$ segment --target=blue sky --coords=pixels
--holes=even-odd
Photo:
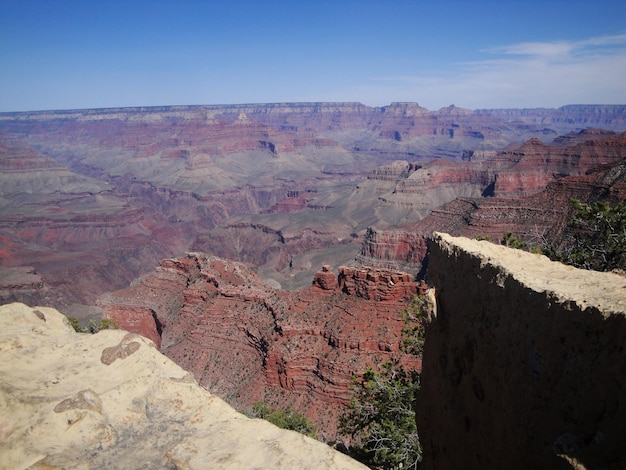
[[[377,107],[396,101],[412,101],[433,110],[452,104],[468,108],[523,107],[556,107],[567,104],[589,103],[626,104],[626,1],[532,0],[516,1],[488,0],[331,0],[253,1],[235,0],[203,1],[181,0],[0,0],[0,111],[10,111],[188,104],[214,104],[313,101],[356,101]]]

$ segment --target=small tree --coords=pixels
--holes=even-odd
[[[518,249],[524,249],[527,247],[527,243],[522,240],[519,236],[515,236],[512,232],[507,232],[503,234],[503,238],[501,244],[508,247]]]
[[[350,437],[356,441],[348,450],[351,455],[369,466],[388,469],[397,468],[417,469],[422,453],[415,421],[414,401],[419,387],[419,375],[415,372],[406,372],[402,367],[386,363],[381,374],[368,367],[360,380],[353,380],[355,393],[345,414],[340,417],[340,433]]]
[[[568,224],[574,231],[574,244],[571,250],[564,256],[564,261],[580,268],[607,271],[626,268],[626,207],[622,202],[612,206],[603,201],[597,201],[590,204],[583,203],[573,198],[571,202],[575,213]]]
[[[402,331],[402,336],[403,352],[410,355],[421,356],[423,352],[425,336],[424,314],[428,301],[426,296],[422,295],[413,297],[411,306],[403,311],[401,315],[407,325]]]
[[[248,416],[266,420],[283,429],[293,430],[310,437],[315,438],[317,434],[317,426],[305,416],[297,412],[291,408],[284,410],[273,410],[266,402],[260,401],[253,404],[252,412]]]
[[[340,418],[339,427],[340,434],[351,437],[352,441],[348,451],[353,457],[371,467],[390,469],[394,468],[413,469],[418,468],[422,452],[415,421],[414,403],[420,384],[419,374],[415,371],[407,371],[398,361],[383,364],[379,373],[368,367],[361,378],[353,377],[353,388],[354,394],[346,411]],[[424,315],[428,300],[426,296],[417,296],[402,315],[408,326],[402,330],[403,341],[402,353],[421,357],[424,345]]]
[[[597,201],[590,204],[582,203],[575,199],[570,199],[574,212],[568,223],[569,234],[559,248],[553,244],[546,244],[542,252],[551,259],[575,266],[584,269],[591,269],[601,271],[608,271],[616,269],[626,269],[626,207],[622,202],[612,206],[603,201]]]

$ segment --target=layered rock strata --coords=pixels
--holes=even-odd
[[[510,232],[521,239],[530,247],[545,248],[546,244],[564,250],[573,239],[574,231],[567,223],[573,215],[572,198],[587,203],[601,200],[613,205],[626,202],[626,159],[613,164],[603,165],[589,171],[584,175],[558,178],[547,185],[543,191],[530,196],[515,198],[503,198],[499,197],[477,198],[461,197],[433,209],[431,213],[418,222],[409,224],[394,230],[385,230],[369,228],[365,235],[357,260],[375,266],[400,268],[414,272],[424,271],[427,263],[428,245],[432,232],[437,231],[472,238],[488,238],[498,243],[506,232]]]
[[[126,468],[179,469],[304,468],[365,469],[362,465],[322,443],[291,431],[282,430],[265,421],[248,418],[199,386],[191,375],[157,351],[152,342],[138,335],[119,330],[104,330],[94,335],[75,333],[63,315],[54,309],[42,307],[32,308],[16,303],[0,307],[0,468],[15,470],[31,468]]]
[[[626,466],[623,442],[626,425],[626,351],[623,346],[626,335],[626,278],[615,274],[580,270],[550,261],[545,257],[488,243],[436,233],[431,249],[429,279],[437,288],[437,314],[427,326],[421,389],[417,401],[417,421],[424,452],[423,468],[540,468],[563,469],[597,468],[616,469]]]
[[[432,112],[412,102],[373,108],[357,103],[277,103],[252,105],[167,107],[0,113],[0,267],[34,267],[51,290],[13,289],[10,298],[66,308],[78,306],[87,312],[98,294],[118,289],[163,259],[187,251],[201,251],[257,265],[287,287],[296,289],[308,283],[318,262],[306,257],[317,249],[340,255],[335,264],[347,264],[355,256],[341,245],[359,241],[368,226],[392,228],[424,218],[435,207],[459,197],[517,196],[538,191],[556,176],[579,175],[594,165],[615,160],[624,146],[616,132],[625,131],[624,106],[592,106],[545,110],[475,112],[452,106]],[[575,130],[576,134],[545,145],[560,134]],[[580,130],[597,124],[611,131]],[[409,265],[388,265],[397,269],[412,269]],[[298,268],[286,270],[292,259]]]
[[[327,264],[316,274],[310,288],[292,292],[277,290],[265,283],[246,265],[199,253],[190,253],[186,256],[162,261],[156,272],[142,278],[126,289],[102,297],[100,301],[105,317],[113,319],[122,327],[160,341],[161,351],[196,377],[199,383],[239,408],[249,409],[255,401],[264,400],[274,407],[293,407],[317,423],[321,438],[328,441],[335,440],[338,413],[350,401],[352,377],[363,373],[367,366],[375,368],[393,358],[401,358],[401,331],[405,324],[400,314],[422,287],[409,274],[361,268],[340,267],[338,277]],[[407,367],[420,368],[418,358],[406,358]]]

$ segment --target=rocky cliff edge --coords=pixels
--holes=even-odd
[[[585,271],[550,261],[545,257],[481,241],[434,233],[429,268],[429,282],[437,287],[437,314],[427,328],[423,359],[422,386],[417,403],[417,420],[424,451],[423,468],[483,468],[626,469],[626,453],[623,445],[626,432],[626,278],[613,273]]]
[[[294,432],[279,429],[265,421],[249,419],[197,385],[192,376],[157,351],[152,342],[138,335],[119,330],[104,330],[94,335],[75,333],[64,316],[54,309],[14,303],[0,307],[0,469],[119,468],[166,468],[170,469],[231,468],[331,468],[354,469],[365,467],[321,443]]]

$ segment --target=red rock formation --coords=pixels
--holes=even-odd
[[[155,312],[149,308],[141,306],[131,306],[129,305],[124,307],[123,314],[116,312],[112,309],[108,312],[108,318],[114,319],[120,329],[137,332],[155,342],[156,346],[159,348],[161,344],[161,337],[159,333],[160,327],[158,327]]]
[[[504,113],[474,112],[451,106],[432,113],[414,103],[395,103],[378,109],[355,103],[298,103],[257,105],[164,107],[0,114],[0,190],[5,201],[0,208],[0,265],[6,266],[35,266],[45,284],[55,287],[54,294],[42,290],[39,302],[29,294],[28,300],[65,309],[73,303],[89,305],[98,294],[121,287],[161,259],[193,249],[257,264],[260,269],[275,270],[282,282],[289,283],[293,273],[282,273],[291,259],[319,249],[330,249],[359,240],[368,225],[387,229],[423,218],[435,207],[460,197],[473,198],[483,195],[518,196],[540,191],[552,178],[566,174],[583,174],[587,167],[621,157],[624,138],[593,130],[571,135],[550,146],[541,144],[559,133],[595,123],[623,132],[624,107],[589,107]],[[510,147],[499,153],[494,150],[526,139],[527,145]],[[306,272],[293,285],[308,283],[313,273]],[[344,250],[337,264],[347,263],[353,255]],[[402,247],[402,257],[415,257]],[[304,259],[300,266],[317,265]]]
[[[428,241],[421,232],[413,231],[411,225],[403,229],[393,230],[377,230],[370,227],[367,231],[362,243],[360,251],[356,258],[360,263],[390,269],[403,269],[418,272],[422,269],[421,265],[428,248]]]
[[[590,170],[601,165],[615,163],[626,157],[626,134],[614,135],[596,130],[585,130],[569,140],[561,140],[555,145],[547,146],[537,139],[531,139],[518,149],[511,151],[505,151],[497,155],[494,163],[504,165],[509,168],[497,171],[494,189],[494,195],[503,197],[533,194],[544,187],[556,177],[583,175]],[[565,143],[573,144],[565,147]]]
[[[337,288],[337,276],[331,272],[331,268],[330,265],[323,265],[321,270],[316,273],[312,282],[314,286],[318,287],[323,290],[333,290]],[[341,267],[340,270],[341,273]]]
[[[339,280],[327,265],[315,276],[314,284],[310,288],[295,292],[277,291],[265,285],[251,269],[241,264],[197,253],[191,253],[184,257],[164,260],[154,273],[140,279],[129,288],[103,297],[100,301],[105,317],[111,318],[135,332],[147,335],[154,335],[155,325],[145,320],[152,315],[161,333],[161,351],[180,365],[193,373],[202,385],[223,397],[239,408],[249,408],[256,400],[265,400],[273,406],[284,407],[292,406],[318,423],[327,440],[334,440],[339,410],[349,401],[352,376],[363,372],[368,365],[374,367],[400,354],[401,330],[405,324],[399,314],[418,291],[419,286],[407,273],[341,267]],[[408,365],[419,368],[419,361],[412,360]]]
[[[433,210],[431,214],[415,224],[406,225],[403,230],[390,231],[370,229],[364,239],[359,258],[380,266],[394,266],[403,265],[414,270],[420,270],[428,252],[428,244],[431,234],[437,231],[470,238],[483,237],[499,242],[505,232],[510,232],[532,246],[541,247],[548,243],[558,246],[566,244],[568,237],[567,222],[572,215],[571,198],[585,202],[590,202],[601,199],[613,204],[626,201],[626,159],[619,163],[600,167],[583,176],[561,177],[548,184],[544,191],[523,198],[458,198]]]
[[[368,267],[349,267],[341,266],[339,269],[339,288],[344,292],[350,295],[355,295],[369,300],[378,301],[383,301],[401,299],[409,300],[418,294],[418,287],[412,275],[402,272],[392,272],[388,270],[367,268]]]

